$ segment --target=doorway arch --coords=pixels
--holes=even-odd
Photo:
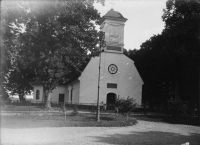
[[[116,94],[111,92],[112,93],[108,93],[107,96],[107,105],[114,105],[116,101],[117,95]]]

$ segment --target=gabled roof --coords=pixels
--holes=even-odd
[[[58,85],[67,85],[74,81],[78,79],[80,75],[80,73],[73,73],[65,77],[67,78],[65,82],[61,81],[58,82]],[[37,77],[35,81],[30,84],[34,85],[42,85],[42,81],[38,78]]]
[[[42,85],[42,81],[38,78],[37,77],[35,81],[30,84],[34,85]]]
[[[79,76],[80,78],[81,73],[80,72],[78,73],[73,73],[67,77],[66,81],[64,82],[60,82],[59,85],[67,85],[71,83],[76,80],[78,80]]]
[[[80,68],[80,71],[73,70],[75,71],[65,76],[66,80],[64,82],[60,80],[58,83],[58,85],[67,85],[71,83],[76,80],[78,80],[79,76],[80,78],[81,72],[83,72],[90,60],[89,58],[87,61],[87,63],[83,64],[82,68]],[[30,84],[34,85],[42,85],[42,81],[38,78],[37,77],[35,81]]]

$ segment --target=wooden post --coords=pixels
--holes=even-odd
[[[30,114],[30,102],[27,102],[28,105],[29,103],[29,116]]]

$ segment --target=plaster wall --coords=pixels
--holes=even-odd
[[[79,102],[82,103],[96,103],[97,99],[97,94],[98,78],[98,71],[99,57],[95,57],[93,58],[92,58],[79,78],[80,82],[80,98]]]
[[[61,85],[59,85],[52,91],[51,96],[51,102],[59,103],[59,94],[64,94],[64,101],[67,102],[68,96],[69,92],[68,94],[67,86]]]
[[[142,88],[143,82],[135,66],[133,61],[123,54],[115,53],[103,52],[101,55],[101,63],[100,84],[100,102],[102,102],[102,100],[105,104],[107,100],[107,94],[111,92],[115,93],[118,97],[123,98],[121,97],[127,98],[128,96],[135,99],[136,103],[140,105],[141,105],[142,92]],[[79,79],[80,81],[80,103],[96,103],[97,101],[98,76],[98,71],[99,57],[96,57],[91,59],[91,60],[83,72]],[[108,71],[108,67],[111,63],[117,65],[118,69],[117,73],[115,74],[110,74]],[[117,89],[115,88],[107,88],[107,83],[113,83],[117,84]]]
[[[77,80],[71,83],[72,87],[72,103],[76,103],[74,104],[79,103],[80,89],[80,82],[81,81]]]

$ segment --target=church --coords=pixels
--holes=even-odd
[[[101,48],[102,50],[100,56],[92,58],[86,67],[78,78],[69,83],[65,85],[60,85],[55,89],[53,91],[51,95],[51,102],[57,102],[55,103],[63,102],[72,104],[89,105],[96,105],[98,96],[98,85],[99,87],[99,103],[103,102],[104,104],[111,105],[115,103],[116,99],[125,98],[129,97],[134,99],[137,104],[141,106],[142,96],[142,89],[143,81],[140,76],[132,60],[123,54],[124,40],[124,29],[125,23],[127,19],[123,17],[120,13],[111,9],[104,16],[100,28],[101,31],[105,32],[105,36],[106,46]],[[43,89],[41,84],[34,83],[34,102],[43,102]]]

